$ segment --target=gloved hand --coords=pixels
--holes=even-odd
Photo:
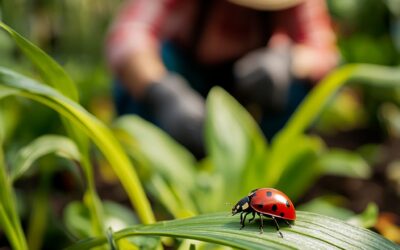
[[[236,89],[239,101],[241,101],[243,105],[256,104],[260,106],[264,111],[277,112],[284,110],[288,100],[288,95],[291,79],[291,53],[289,44],[270,48],[264,48],[250,53],[237,61],[234,66],[233,70],[236,83]]]
[[[146,90],[143,99],[143,101],[147,106],[152,114],[163,129],[179,142],[186,147],[198,158],[204,157],[203,128],[205,113],[205,103],[203,97],[190,88],[184,78],[176,74],[169,73],[157,82],[150,85]]]

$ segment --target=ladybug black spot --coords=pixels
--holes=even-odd
[[[266,193],[267,197],[271,197],[272,196],[272,192],[271,191],[267,191]]]
[[[272,207],[272,211],[275,211],[273,212],[277,211],[277,205],[275,203]]]
[[[286,205],[289,209],[290,205],[290,204],[288,200],[286,201]]]
[[[281,217],[284,217],[284,213],[282,211],[280,214]]]
[[[261,209],[263,208],[263,204],[257,204],[257,207]]]

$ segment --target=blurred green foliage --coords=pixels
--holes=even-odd
[[[36,79],[54,87],[74,100],[79,100],[73,92],[77,90],[80,104],[109,124],[113,115],[110,93],[111,78],[103,58],[103,42],[107,27],[120,1],[94,0],[79,0],[59,1],[1,0],[0,5],[0,18],[43,49],[44,53],[12,31],[14,41],[4,32],[0,32],[0,65],[13,71],[2,71],[2,78],[11,72],[16,77],[0,90],[0,98],[18,92],[42,100],[62,101],[56,112],[43,105],[19,98],[8,98],[1,102],[0,136],[5,148],[5,165],[17,167],[0,175],[0,198],[9,202],[13,195],[12,186],[6,179],[27,178],[29,174],[40,177],[35,193],[22,189],[17,207],[32,207],[32,211],[20,217],[27,222],[27,243],[33,250],[53,244],[52,238],[61,237],[60,244],[96,234],[96,222],[98,234],[106,234],[109,225],[114,230],[137,223],[136,215],[119,204],[99,201],[94,184],[94,167],[101,161],[92,148],[85,150],[85,135],[62,128],[59,113],[72,113],[91,136],[114,165],[116,175],[125,180],[124,189],[131,197],[135,195],[127,173],[121,165],[130,166],[126,158],[117,153],[119,147],[114,134],[131,158],[151,200],[155,214],[161,218],[169,217],[180,218],[213,211],[230,210],[231,205],[252,189],[262,186],[277,187],[285,192],[295,201],[299,200],[321,175],[334,175],[349,178],[371,178],[375,145],[364,146],[359,152],[328,148],[320,137],[305,133],[313,124],[322,132],[334,133],[367,125],[375,116],[392,137],[400,135],[399,116],[400,93],[398,69],[365,65],[346,66],[329,77],[310,94],[283,130],[270,142],[266,141],[256,123],[246,110],[221,88],[214,88],[207,99],[208,113],[206,131],[207,157],[199,162],[184,148],[155,126],[135,116],[119,117],[113,124],[113,135],[108,131],[105,124],[94,122],[92,116],[74,102],[64,96],[53,95],[52,89],[41,88],[39,83],[23,85]],[[328,5],[334,19],[343,63],[355,62],[372,63],[395,66],[400,62],[400,0],[328,0]],[[64,213],[48,215],[56,171],[73,171],[79,184],[72,189],[86,192],[82,200],[63,205]],[[377,208],[372,203],[360,216],[342,207],[344,203],[337,202],[335,197],[331,199],[318,198],[302,207],[350,221],[360,226],[371,227],[377,217]],[[16,202],[5,208],[16,231],[5,231],[13,247],[22,249],[25,241],[19,229],[18,214],[12,208]],[[42,157],[48,153],[60,153],[84,168],[84,176],[64,160]],[[341,85],[350,80],[357,85],[337,94]],[[135,244],[143,246],[147,240],[134,239]],[[69,137],[53,137],[45,134],[63,134]],[[49,58],[47,54],[56,59],[63,68]],[[149,245],[152,249],[159,241],[155,240]],[[32,201],[23,197],[33,193]],[[86,163],[78,162],[84,154]],[[61,190],[64,195],[72,190]],[[88,182],[92,185],[89,193]],[[22,72],[26,77],[14,72]],[[21,85],[12,83],[20,81]]]
[[[336,24],[338,35],[338,44],[344,60],[350,63],[354,62],[369,63],[389,65],[397,65],[400,61],[400,44],[396,37],[400,33],[398,23],[400,17],[398,9],[400,5],[398,0],[328,0],[327,2],[332,16]]]

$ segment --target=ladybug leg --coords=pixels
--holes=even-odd
[[[291,228],[291,224],[286,220],[283,221],[290,227],[288,228]]]
[[[240,215],[240,224],[242,225],[240,229],[242,229],[244,227],[243,216],[243,211]]]
[[[241,213],[241,225],[242,225],[240,229],[244,228],[245,224],[246,216],[251,212],[248,212],[244,214],[244,218],[243,215],[243,213]]]
[[[273,216],[271,216],[272,220],[276,223],[275,224],[277,231],[281,237],[282,238],[283,238],[283,234],[281,232],[279,228],[279,225],[275,217]]]
[[[255,218],[255,213],[253,210],[252,215],[254,217],[250,218],[248,222],[251,223]]]
[[[260,213],[258,213],[258,214],[260,218],[260,234],[263,234],[263,219]]]

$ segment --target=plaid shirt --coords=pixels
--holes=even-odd
[[[281,38],[290,39],[293,43],[305,45],[315,50],[315,72],[332,68],[336,61],[335,52],[335,38],[330,25],[330,20],[326,8],[324,0],[307,0],[298,6],[281,11],[269,12],[269,21],[261,26],[257,17],[259,12],[233,4],[225,0],[213,0],[199,39],[196,54],[199,61],[208,64],[217,63],[239,57],[252,50],[263,45],[270,46],[279,42]],[[106,44],[106,54],[111,67],[115,68],[123,62],[127,55],[131,55],[145,47],[151,46],[158,49],[162,40],[174,40],[185,46],[192,44],[193,28],[198,12],[198,0],[132,0],[126,2],[122,7],[109,32]],[[264,41],[268,30],[270,38],[269,43],[260,45],[260,41]]]

